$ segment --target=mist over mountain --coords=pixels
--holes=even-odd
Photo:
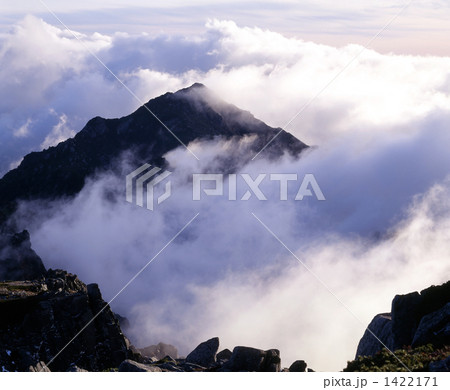
[[[198,160],[155,120],[145,108],[121,119],[94,119],[74,138],[56,147],[27,157],[22,168],[10,172],[1,182],[23,177],[35,183],[32,196],[17,186],[10,196],[8,215],[16,231],[29,229],[34,247],[50,267],[64,269],[77,274],[85,283],[98,283],[107,302],[155,256],[154,260],[112,304],[112,309],[131,320],[127,335],[138,348],[164,341],[175,346],[185,355],[203,340],[219,335],[225,348],[231,349],[236,345],[253,345],[263,349],[277,348],[283,351],[282,360],[285,365],[300,357],[298,351],[305,351],[312,366],[318,369],[341,369],[346,360],[353,358],[359,338],[375,312],[383,312],[385,303],[394,295],[444,281],[448,274],[450,206],[446,141],[450,135],[444,126],[420,126],[407,137],[382,133],[376,139],[355,134],[316,148],[309,148],[284,132],[252,162],[263,140],[269,139],[278,132],[233,106],[223,103],[202,86],[196,86],[152,100],[149,104],[196,156]],[[235,172],[239,178],[244,174],[254,178],[275,173],[295,174],[299,177],[313,173],[326,198],[324,203],[310,196],[301,201],[294,200],[300,182],[289,182],[287,201],[280,201],[280,186],[265,179],[260,186],[268,200],[244,197],[249,186],[240,181],[236,201],[229,201],[224,197],[206,197],[197,202],[192,200],[192,174],[203,172]],[[172,196],[152,212],[125,202],[125,176],[145,161],[171,170]],[[277,240],[255,217],[259,219],[362,319],[359,323]],[[77,170],[71,171],[72,164],[87,168],[77,183]],[[55,154],[61,163],[46,163],[43,157]],[[191,224],[172,242],[173,237],[191,220]],[[41,165],[26,164],[34,155]],[[329,345],[335,345],[336,354],[328,355]],[[73,150],[79,144],[84,160]],[[163,137],[170,146],[164,145],[158,138]],[[75,174],[73,180],[67,178],[67,172]],[[155,125],[144,130],[149,122]]]
[[[175,93],[167,93],[150,101],[130,115],[117,119],[94,118],[74,137],[41,152],[36,152],[26,155],[19,167],[7,173],[0,181],[0,209],[6,216],[14,209],[16,200],[54,199],[77,194],[83,187],[88,176],[108,171],[120,172],[121,167],[120,160],[126,156],[131,165],[137,166],[147,163],[165,166],[166,162],[163,156],[170,151],[180,146],[180,140],[185,146],[194,141],[204,141],[216,138],[226,139],[249,137],[247,160],[227,158],[222,168],[227,172],[234,172],[238,166],[242,166],[265,146],[281,131],[265,150],[266,157],[272,158],[281,157],[285,152],[297,157],[307,146],[290,134],[279,129],[271,128],[251,114],[221,100],[203,85],[197,83]]]

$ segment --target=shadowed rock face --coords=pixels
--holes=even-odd
[[[219,338],[215,337],[198,345],[186,358],[186,362],[196,364],[205,367],[209,367],[216,362],[216,356],[219,346]]]
[[[247,156],[239,156],[237,160],[224,161],[229,172],[236,168],[236,164],[245,164],[281,130],[268,126],[249,113],[222,101],[204,86],[198,83],[192,86],[174,93],[168,93],[152,100],[128,116],[118,119],[94,118],[73,138],[41,152],[33,152],[25,157],[19,167],[7,173],[0,181],[0,222],[5,221],[15,209],[17,200],[54,199],[77,194],[83,187],[87,178],[95,174],[110,170],[120,174],[120,161],[127,152],[133,166],[138,167],[145,162],[159,166],[165,166],[164,154],[180,146],[180,142],[161,124],[162,122],[186,145],[195,140],[232,139],[240,139],[250,136],[251,141],[246,152]],[[286,153],[297,157],[307,146],[289,133],[282,131],[279,135],[264,151],[264,157],[274,159]],[[149,110],[159,117],[161,122],[152,115]]]
[[[156,345],[152,345],[147,347],[138,349],[138,350],[144,357],[151,358],[153,357],[159,360],[165,358],[163,357],[169,356],[174,359],[178,359],[178,353],[177,348],[172,345],[160,342]]]
[[[74,365],[90,371],[99,371],[112,367],[117,367],[127,356],[128,352],[126,342],[116,319],[108,306],[94,319],[94,316],[106,306],[97,285],[93,284],[86,286],[76,276],[60,270],[50,270],[40,280],[0,282],[0,346],[0,366],[6,371],[26,371],[35,369],[52,360],[59,352],[64,350],[48,367],[53,371],[65,371]],[[91,321],[93,322],[71,343],[67,343]]]
[[[39,256],[35,253],[31,247],[30,237],[28,231],[23,231],[22,233],[10,234],[0,234],[0,281],[14,281],[40,279],[45,275],[46,271],[42,261]]]
[[[415,292],[404,295],[397,295],[393,300],[391,313],[377,315],[367,327],[378,337],[383,344],[391,350],[395,350],[408,346],[416,347],[432,343],[436,347],[450,345],[450,281],[440,286],[432,286],[420,292]],[[372,356],[382,349],[382,345],[370,332],[366,331],[359,344],[356,356]]]
[[[267,372],[279,372],[281,369],[280,351],[275,349],[267,350],[268,351],[247,347],[239,346],[234,348],[232,355],[227,363],[224,364],[224,369],[231,371],[244,371]]]

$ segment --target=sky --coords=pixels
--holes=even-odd
[[[277,31],[286,35],[329,45],[342,46],[351,43],[364,44],[394,17],[404,6],[408,5],[398,20],[371,47],[382,52],[395,52],[399,54],[450,55],[450,45],[445,37],[449,30],[447,21],[450,13],[450,4],[444,0],[428,0],[416,1],[406,0],[386,1],[353,0],[342,2],[335,2],[327,0],[241,1],[178,1],[150,2],[142,0],[122,1],[91,1],[63,2],[55,0],[33,1],[20,0],[12,2],[3,2],[0,6],[0,28],[6,31],[26,14],[31,13],[51,23],[55,22],[54,17],[50,15],[45,5],[60,16],[67,24],[78,31],[105,33],[109,34],[119,31],[131,33],[150,33],[185,34],[200,33],[203,29],[204,23],[209,19],[232,20],[241,25]]]
[[[450,88],[449,4],[445,1],[349,1],[342,4],[326,1],[242,2],[165,2],[154,6],[142,1],[82,1],[76,2],[44,1],[57,17],[75,31],[76,39],[40,2],[18,1],[0,4],[0,175],[17,166],[26,153],[45,149],[76,134],[92,116],[119,117],[128,114],[150,99],[200,81],[224,100],[250,112],[273,127],[281,126],[309,145],[319,146],[298,161],[286,158],[274,166],[262,156],[241,169],[241,173],[280,172],[314,173],[324,193],[327,202],[229,202],[214,198],[200,204],[190,201],[191,189],[186,186],[186,176],[215,164],[215,160],[230,153],[245,156],[245,145],[223,142],[189,144],[200,158],[198,162],[181,147],[167,154],[179,190],[153,214],[119,200],[106,201],[104,196],[122,189],[123,177],[106,175],[90,182],[75,200],[42,205],[23,203],[15,218],[31,232],[33,246],[48,267],[60,267],[78,274],[85,283],[98,282],[106,300],[110,298],[197,213],[201,214],[186,230],[111,307],[131,320],[130,338],[140,347],[161,341],[175,344],[184,355],[203,340],[219,335],[223,348],[243,344],[263,348],[280,348],[284,367],[301,358],[317,370],[339,370],[353,357],[357,343],[375,313],[389,311],[392,296],[445,282],[450,270],[449,150]],[[333,297],[252,215],[259,217],[335,293]],[[134,97],[99,63],[98,58],[134,93]],[[133,169],[123,160],[124,171]]]

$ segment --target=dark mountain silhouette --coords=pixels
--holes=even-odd
[[[221,137],[227,139],[252,136],[248,155],[241,163],[247,162],[282,129],[271,128],[251,114],[221,100],[203,85],[198,83],[174,93],[167,93],[150,101],[130,115],[117,119],[92,118],[75,137],[43,151],[30,153],[23,160],[19,167],[7,173],[0,181],[0,222],[5,220],[15,209],[17,200],[54,199],[77,194],[83,187],[87,178],[96,173],[117,169],[117,162],[125,152],[131,151],[132,163],[138,166],[146,162],[160,166],[165,166],[164,154],[182,145],[161,123],[163,123],[186,145],[195,140],[206,140]],[[283,131],[264,151],[264,158],[276,159],[286,152],[297,157],[307,146],[289,133]],[[149,110],[156,114],[160,122],[152,115]]]

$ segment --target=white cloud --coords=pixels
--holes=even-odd
[[[355,139],[312,151],[296,162],[287,158],[272,164],[262,159],[241,169],[255,177],[259,173],[296,172],[301,178],[305,172],[313,172],[327,198],[326,202],[305,201],[275,202],[278,186],[263,188],[269,201],[230,202],[219,198],[209,198],[199,202],[192,202],[191,174],[217,165],[217,160],[232,153],[246,157],[246,145],[207,142],[190,145],[200,157],[200,163],[180,148],[166,156],[174,172],[172,178],[173,195],[152,213],[126,203],[123,198],[124,177],[106,176],[89,184],[73,202],[41,206],[24,204],[20,213],[32,234],[34,247],[50,267],[68,268],[87,282],[98,282],[106,299],[115,295],[173,236],[198,211],[201,216],[145,270],[113,304],[113,309],[129,317],[133,325],[130,335],[134,343],[140,346],[161,341],[173,343],[185,354],[203,340],[216,335],[221,337],[223,348],[242,344],[263,348],[280,348],[285,367],[297,359],[306,359],[311,367],[320,370],[341,370],[348,359],[352,359],[365,327],[376,313],[389,311],[392,296],[444,282],[449,271],[448,248],[450,213],[448,167],[450,162],[446,148],[449,134],[443,129],[434,129],[431,137],[434,141],[423,149],[429,129],[424,127],[413,137],[392,137],[387,133],[365,153],[358,153],[360,141]],[[258,223],[252,212],[264,221],[313,271],[362,322],[357,320]],[[34,210],[35,221],[30,220],[28,206]],[[124,167],[124,172],[130,172],[133,167]],[[247,189],[238,187],[241,194]]]
[[[193,2],[169,1],[162,3],[147,2],[142,0],[129,1],[119,0],[112,2],[99,1],[91,2],[80,1],[76,3],[46,0],[46,4],[66,22],[75,29],[86,32],[100,32],[110,34],[119,31],[138,33],[145,31],[149,33],[161,32],[183,34],[200,33],[205,19],[212,18],[235,20],[241,25],[253,26],[257,25],[263,28],[333,46],[342,46],[350,42],[360,44],[364,44],[380,30],[407,2],[406,0],[386,1],[351,0],[339,3],[328,0],[277,1],[271,0],[261,2],[251,1],[197,1]],[[449,54],[449,48],[445,41],[448,34],[448,19],[450,9],[446,1],[430,0],[410,3],[406,10],[372,44],[375,49],[384,52],[394,51],[398,53]],[[3,29],[20,15],[27,13],[33,13],[42,17],[48,22],[55,23],[54,18],[40,2],[31,3],[26,0],[19,0],[0,4],[0,25]]]
[[[312,144],[322,144],[334,136],[355,131],[365,132],[369,136],[385,131],[408,131],[414,121],[423,120],[437,110],[448,110],[450,101],[448,89],[450,58],[385,55],[367,49],[292,122],[287,124],[297,113],[361,52],[362,47],[353,45],[337,48],[285,37],[277,33],[257,28],[238,27],[234,22],[213,20],[208,22],[204,33],[197,36],[176,36],[143,34],[81,35],[82,44],[65,31],[29,15],[9,33],[1,38],[0,61],[0,81],[4,98],[0,104],[0,122],[4,131],[0,136],[8,147],[3,153],[3,170],[30,150],[38,149],[58,120],[50,110],[66,114],[74,130],[79,131],[89,119],[95,116],[117,117],[131,112],[140,105],[84,48],[83,43],[101,58],[138,96],[142,102],[170,90],[174,91],[197,81],[203,82],[225,99],[251,112],[272,126],[284,126],[305,142]],[[27,140],[11,140],[12,134],[24,124],[24,117],[30,120]]]
[[[109,201],[123,186],[123,178],[105,177],[89,186],[72,202],[32,208],[45,214],[41,220],[31,221],[26,204],[22,210],[33,237],[33,245],[50,267],[61,267],[77,273],[85,282],[99,282],[106,299],[111,297],[201,208],[201,216],[115,303],[113,308],[133,318],[133,337],[141,344],[163,341],[176,343],[184,353],[207,337],[218,335],[229,348],[241,343],[263,348],[281,347],[284,366],[296,358],[305,359],[316,369],[341,369],[351,357],[364,328],[310,277],[250,215],[254,211],[303,259],[314,269],[366,324],[376,312],[388,310],[393,295],[444,281],[448,268],[449,184],[445,180],[450,165],[448,147],[450,58],[389,55],[367,50],[287,128],[303,141],[321,146],[305,156],[299,165],[287,159],[272,167],[262,156],[245,168],[251,174],[269,170],[280,172],[314,173],[328,201],[319,205],[312,203],[234,203],[211,200],[200,205],[190,202],[191,190],[186,187],[186,175],[214,163],[217,153],[245,153],[245,147],[206,144],[192,145],[201,157],[200,163],[177,149],[166,156],[176,170],[172,178],[179,188],[157,213],[151,215],[120,200]],[[283,126],[362,50],[360,46],[350,45],[338,48],[312,43],[256,28],[243,28],[230,21],[211,20],[200,37],[138,34],[83,35],[83,41],[144,101],[199,81],[205,83],[223,99],[246,109],[273,126]],[[6,168],[30,149],[49,146],[72,134],[96,115],[115,117],[127,114],[140,105],[69,34],[34,17],[28,17],[10,33],[1,37],[0,76],[3,97],[0,101],[1,137]],[[28,136],[20,139],[11,135],[28,119]]]
[[[69,138],[75,136],[76,132],[67,126],[67,122],[68,118],[65,114],[61,114],[58,124],[54,126],[50,134],[47,135],[44,141],[41,145],[41,149],[45,149],[50,147],[55,146]]]
[[[13,133],[14,137],[22,138],[28,136],[29,134],[29,126],[30,126],[32,122],[31,119],[28,119],[25,123],[16,130]]]

